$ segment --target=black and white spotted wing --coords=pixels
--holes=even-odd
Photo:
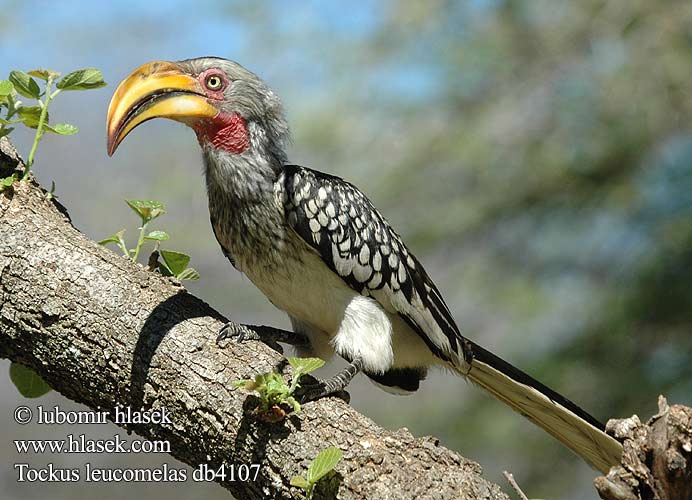
[[[398,235],[359,189],[340,178],[295,165],[286,165],[283,174],[284,195],[283,200],[288,222],[298,235],[319,253],[329,268],[339,275],[351,288],[378,301],[386,309],[399,314],[423,339],[435,355],[449,362],[454,354],[460,354],[462,338],[449,310],[436,287],[415,257],[411,254]]]

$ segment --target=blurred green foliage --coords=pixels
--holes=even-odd
[[[601,418],[653,414],[658,393],[689,405],[692,392],[692,6],[688,1],[566,1],[388,2],[377,4],[379,21],[356,42],[335,36],[312,50],[344,54],[326,64],[320,74],[331,75],[329,95],[303,96],[304,109],[289,110],[299,147],[309,151],[313,166],[349,176],[370,194],[424,262],[428,262],[463,330],[569,396]],[[492,440],[526,462],[527,492],[564,497],[572,465],[545,459],[547,442],[530,442],[513,421],[487,429],[496,409],[475,391],[473,398],[434,412],[427,407],[391,421],[416,429],[416,416],[452,433],[444,443],[465,451],[487,447]],[[410,77],[411,87],[390,86],[382,76],[383,68]],[[258,6],[247,22],[272,22],[270,12]],[[299,36],[320,39],[325,26]],[[357,71],[359,86],[343,73]]]

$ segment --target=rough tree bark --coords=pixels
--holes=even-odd
[[[607,500],[692,500],[692,408],[680,405],[669,406],[665,398],[660,395],[658,412],[644,425],[636,415],[627,419],[615,419],[608,422],[606,430],[622,442],[624,450],[621,465],[612,467],[607,476],[597,478],[594,482],[601,498]]]
[[[55,200],[47,200],[42,189],[34,181],[15,185],[14,190],[0,192],[0,356],[31,366],[58,392],[89,407],[112,411],[117,405],[149,409],[168,409],[173,425],[133,425],[130,429],[147,438],[170,441],[173,456],[190,465],[262,464],[257,481],[220,483],[239,498],[302,498],[302,491],[289,486],[290,477],[305,473],[310,460],[330,443],[339,447],[345,456],[330,479],[322,484],[322,497],[359,498],[395,499],[422,498],[508,499],[499,487],[482,479],[480,466],[439,445],[435,438],[414,438],[406,429],[388,432],[335,397],[305,405],[302,411],[275,425],[261,422],[251,416],[252,398],[231,383],[276,368],[284,358],[261,342],[231,343],[222,349],[214,341],[224,318],[173,280],[158,276],[96,244],[72,227],[66,212]],[[0,174],[7,175],[20,161],[9,141],[0,139]]]

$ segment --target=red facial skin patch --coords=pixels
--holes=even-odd
[[[202,120],[193,125],[195,131],[200,145],[209,144],[215,148],[223,150],[233,154],[239,154],[245,152],[248,148],[250,144],[246,121],[239,115],[235,113],[231,114],[220,112],[217,116],[209,120]]]

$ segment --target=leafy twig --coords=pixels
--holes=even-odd
[[[62,135],[72,135],[78,132],[77,127],[66,123],[60,123],[53,126],[49,125],[49,116],[48,109],[52,101],[63,91],[92,89],[105,86],[101,72],[94,68],[88,68],[69,73],[59,81],[60,73],[51,70],[41,69],[33,70],[27,73],[22,71],[16,70],[11,71],[8,80],[0,80],[0,111],[5,108],[5,117],[0,119],[0,137],[9,134],[14,128],[8,126],[20,123],[35,130],[34,140],[27,158],[21,180],[27,179],[34,161],[38,145],[45,131],[51,132]],[[19,179],[14,175],[1,180],[0,189],[10,187],[14,181]],[[26,106],[17,96],[36,100],[37,106]],[[43,92],[36,79],[45,81]],[[52,90],[55,82],[56,89]]]
[[[293,396],[300,383],[302,376],[315,370],[324,365],[324,361],[318,358],[305,358],[289,357],[288,360],[294,370],[290,383],[287,384],[282,375],[276,371],[257,375],[251,380],[242,380],[235,383],[236,386],[257,392],[260,397],[261,404],[259,408],[260,417],[265,421],[274,422],[282,420],[286,413],[280,406],[285,405],[291,406],[294,412],[301,411],[301,406]]]
[[[157,270],[165,276],[174,276],[181,280],[198,280],[200,276],[194,268],[188,267],[190,256],[180,252],[160,249],[161,242],[171,239],[169,234],[164,231],[158,230],[148,232],[149,225],[152,221],[165,213],[165,207],[163,203],[151,200],[125,200],[127,204],[140,218],[141,223],[136,246],[132,249],[128,249],[124,237],[125,229],[118,232],[100,241],[99,244],[104,245],[111,243],[116,244],[124,256],[137,263],[141,251],[146,242],[150,241],[156,243],[152,255],[156,253],[153,263],[150,255],[148,263],[149,267]],[[158,261],[159,254],[164,261]]]

